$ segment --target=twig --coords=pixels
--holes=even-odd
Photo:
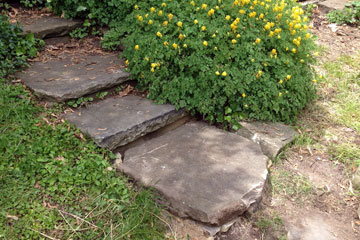
[[[40,234],[42,236],[49,239],[54,240],[58,240],[60,239],[54,238],[38,231],[34,229],[30,228],[29,229],[35,232]]]
[[[76,231],[72,226],[67,220],[64,215],[59,211],[61,210],[58,210],[58,211],[62,217],[69,226],[70,228],[73,232],[74,233],[79,237],[80,237]],[[70,238],[71,237],[67,238],[70,239]]]
[[[177,240],[176,233],[177,232],[174,232],[170,224],[157,215],[153,213],[146,210],[145,211],[151,214],[157,218],[168,226],[171,232],[174,237],[174,240]]]

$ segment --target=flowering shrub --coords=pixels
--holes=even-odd
[[[129,33],[123,42],[126,47],[123,56],[127,59],[128,69],[139,82],[141,87],[149,89],[148,97],[160,103],[169,102],[180,108],[185,107],[194,113],[198,112],[211,122],[233,123],[242,118],[264,120],[273,120],[292,121],[296,115],[314,96],[314,76],[311,65],[314,61],[312,54],[314,44],[307,30],[307,18],[298,4],[292,1],[278,0],[202,0],[184,1],[165,0],[161,1],[140,1],[135,5],[132,13],[128,15],[126,22],[133,24],[128,29]]]

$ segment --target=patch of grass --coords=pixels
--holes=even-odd
[[[19,85],[7,85],[0,79],[0,215],[0,238],[11,239],[42,239],[50,237],[60,239],[163,239],[163,227],[158,221],[157,215],[160,210],[154,201],[155,196],[150,191],[135,191],[125,177],[117,175],[111,168],[110,162],[114,157],[112,153],[98,148],[92,141],[83,138],[78,131],[73,129],[66,123],[55,124],[48,112],[33,103],[28,93]]]
[[[360,59],[360,52],[356,55],[352,56],[342,56],[334,62],[324,64],[324,67],[327,73],[327,77],[323,81],[321,86],[323,87],[336,86],[336,92],[332,102],[329,102],[329,108],[332,117],[335,123],[343,125],[353,129],[360,133]]]
[[[257,219],[255,223],[254,223],[257,228],[266,236],[271,235],[275,237],[280,240],[287,240],[285,227],[281,218],[276,214],[272,215],[273,216],[264,215]]]
[[[355,166],[360,166],[360,150],[359,146],[354,143],[342,143],[340,144],[331,144],[328,149],[329,153],[334,157],[334,159],[348,166],[352,166],[352,164],[355,164]]]
[[[311,182],[305,177],[285,170],[279,169],[273,169],[271,172],[271,176],[270,180],[272,188],[274,194],[282,195],[291,199],[299,202],[303,202],[307,200],[309,196],[315,193],[315,188]]]

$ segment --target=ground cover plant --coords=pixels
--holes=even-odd
[[[328,13],[327,16],[329,21],[338,24],[348,24],[359,25],[360,23],[360,1],[353,1],[346,4],[344,9],[340,10],[334,10]]]
[[[314,96],[314,84],[316,80],[310,64],[314,63],[312,55],[313,45],[307,24],[308,20],[299,4],[289,1],[253,0],[229,1],[214,0],[205,2],[199,1],[180,2],[176,1],[142,1],[135,5],[132,13],[127,17],[126,22],[132,24],[122,32],[129,32],[123,42],[126,48],[123,55],[129,64],[128,68],[134,78],[138,79],[142,87],[149,89],[148,97],[160,103],[169,102],[180,108],[185,107],[191,111],[200,113],[211,122],[226,122],[233,123],[242,118],[265,120],[279,120],[287,122],[294,120],[297,114]]]
[[[10,24],[5,16],[0,16],[0,56],[1,60],[0,91],[0,227],[0,239],[157,239],[163,239],[163,230],[158,217],[159,209],[154,200],[155,196],[149,191],[135,190],[126,178],[115,173],[111,166],[111,160],[115,158],[112,153],[100,149],[90,140],[83,137],[81,133],[57,119],[56,114],[62,109],[57,107],[50,109],[37,105],[29,92],[10,76],[18,69],[26,65],[26,58],[37,55],[36,41],[32,35],[22,37],[20,29]]]

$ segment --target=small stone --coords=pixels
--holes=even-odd
[[[114,169],[111,167],[107,167],[106,170],[108,171],[112,171]]]
[[[360,190],[360,166],[354,174],[352,178],[352,184],[354,189]]]
[[[260,145],[263,153],[271,159],[275,158],[281,151],[284,147],[295,139],[299,134],[289,126],[281,123],[262,122],[258,121],[250,122],[245,122],[240,122],[242,128],[237,131],[238,135],[245,137],[256,143]]]
[[[260,146],[236,134],[224,131],[200,122],[191,122],[165,134],[137,146],[126,151],[124,160],[119,169],[146,186],[149,186],[159,191],[167,201],[172,212],[181,217],[188,217],[208,225],[221,226],[247,211],[249,207],[260,202],[268,172],[266,166],[267,158],[261,151]]]

